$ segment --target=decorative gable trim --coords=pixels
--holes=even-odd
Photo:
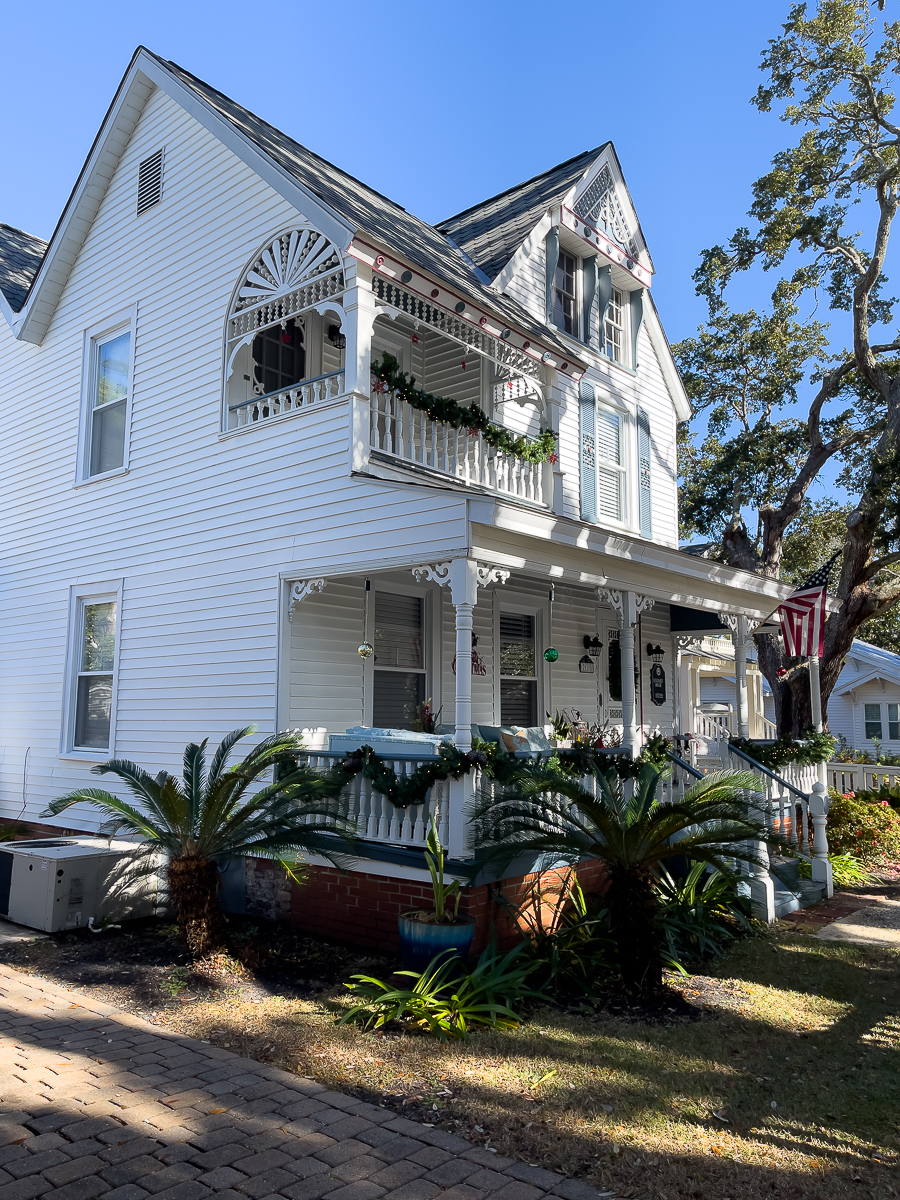
[[[576,212],[562,204],[560,211],[560,223],[572,232],[589,247],[588,253],[600,252],[609,262],[617,266],[633,278],[638,285],[650,288],[652,280],[651,272],[641,265],[626,251],[619,248],[613,240],[578,216]]]

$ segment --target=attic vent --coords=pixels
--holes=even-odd
[[[163,148],[141,162],[139,168],[137,202],[137,216],[141,214],[161,200],[162,184]]]

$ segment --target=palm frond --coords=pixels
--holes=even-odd
[[[218,782],[223,772],[232,751],[237,742],[256,732],[257,728],[254,724],[231,731],[222,739],[213,756],[207,778],[207,786],[212,789]]]
[[[189,743],[185,748],[183,759],[183,769],[184,791],[188,804],[189,821],[193,832],[195,828],[206,791],[205,762],[205,753],[208,742],[208,738],[201,743]]]
[[[79,803],[89,803],[116,820],[120,828],[126,828],[150,841],[165,844],[167,831],[151,821],[137,809],[102,788],[83,788],[52,800],[41,814],[42,817],[56,816],[67,808]]]

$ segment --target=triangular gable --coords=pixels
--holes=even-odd
[[[139,47],[128,68],[67,205],[20,314],[10,320],[19,338],[40,344],[65,281],[98,208],[108,182],[153,88],[159,87],[307,217],[342,250],[347,250],[356,232],[365,233],[446,284],[463,292],[500,318],[500,325],[511,325],[573,362],[572,349],[514,300],[483,284],[462,256],[439,231],[312,152],[178,66]]]

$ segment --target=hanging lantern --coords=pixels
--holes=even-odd
[[[658,644],[654,647],[652,643],[648,643],[646,648],[647,656],[650,657],[655,664],[661,663],[664,656],[664,649]]]
[[[551,663],[558,661],[559,654],[558,650],[553,647],[548,647],[544,652],[544,658],[546,662]]]
[[[358,646],[357,653],[364,660],[370,658],[374,652],[374,648],[369,642],[364,642]]]
[[[591,635],[584,635],[583,640],[584,647],[590,657],[599,657],[603,646],[603,644],[597,636],[591,637]]]

